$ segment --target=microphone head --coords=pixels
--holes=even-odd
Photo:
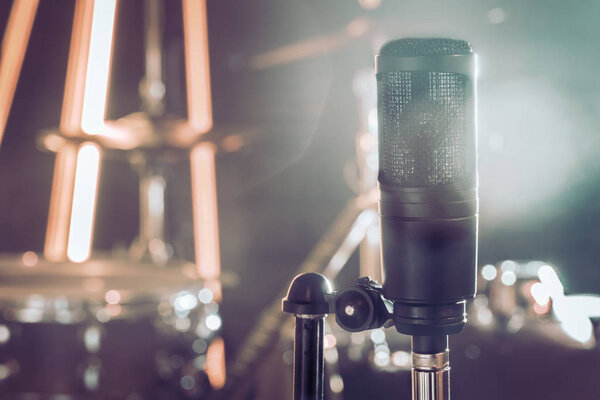
[[[383,287],[384,296],[394,302],[394,322],[399,332],[415,335],[434,335],[456,333],[464,326],[464,300],[474,297],[476,277],[477,237],[477,181],[476,160],[475,55],[468,41],[448,39],[409,39],[394,40],[384,45],[376,59],[377,88],[378,92],[380,221],[382,263],[385,276]]]
[[[408,38],[388,42],[381,49],[376,61],[378,96],[380,162],[379,177],[380,185],[392,188],[431,188],[449,185],[462,189],[475,187],[477,180],[476,170],[475,93],[475,56],[469,42],[461,40],[433,38],[429,39]]]

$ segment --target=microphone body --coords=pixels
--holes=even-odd
[[[403,39],[385,43],[376,59],[376,69],[378,93],[380,218],[382,263],[384,275],[383,294],[394,303],[393,319],[398,332],[415,336],[440,336],[459,332],[465,325],[465,301],[475,295],[477,246],[478,207],[476,153],[476,57],[467,41],[448,39]],[[427,340],[422,351],[436,352],[443,341]],[[430,342],[440,344],[428,350]]]

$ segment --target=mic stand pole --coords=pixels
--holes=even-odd
[[[332,291],[328,280],[322,275],[313,273],[301,274],[292,282],[287,296],[283,301],[283,310],[288,313],[293,313],[295,317],[295,324],[293,386],[293,400],[323,400],[324,362],[323,348],[324,320],[326,315],[329,311],[329,302],[327,298],[331,296]]]
[[[412,400],[437,400],[450,399],[450,378],[449,374],[450,370],[449,362],[448,335],[440,335],[438,336],[412,336],[411,341],[411,360]]]

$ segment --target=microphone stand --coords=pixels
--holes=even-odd
[[[394,323],[392,302],[383,297],[381,285],[367,277],[359,278],[353,285],[338,292],[332,291],[329,281],[325,276],[315,273],[306,273],[297,276],[290,285],[287,296],[282,301],[283,311],[295,315],[295,325],[293,385],[293,400],[323,400],[323,322],[326,314],[335,314],[336,323],[343,329],[350,332],[358,332],[390,326]],[[412,350],[412,366],[411,370],[412,390],[412,400],[450,400],[450,395],[448,334],[432,334],[430,335],[413,335],[411,340]]]
[[[293,386],[294,400],[323,400],[324,362],[324,350],[323,346],[324,322],[326,314],[330,312],[330,307],[332,291],[328,280],[324,276],[314,273],[308,273],[300,275],[294,280],[286,298],[283,302],[283,309],[287,312],[295,315],[294,366],[294,377]]]
[[[391,302],[385,300],[381,294],[382,286],[369,278],[359,278],[354,285],[339,292],[333,292],[329,281],[325,276],[315,273],[306,273],[297,276],[292,282],[286,297],[282,303],[283,311],[295,315],[293,400],[323,400],[323,322],[326,314],[332,313],[336,315],[336,323],[344,329],[351,332],[357,332],[382,327],[389,320],[392,309]]]
[[[435,400],[450,399],[450,379],[449,374],[450,370],[449,361],[448,335],[437,335],[435,336],[412,336],[411,341],[411,345],[412,349],[411,353],[412,365],[411,370],[412,392],[412,400]]]

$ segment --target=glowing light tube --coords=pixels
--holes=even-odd
[[[196,132],[204,133],[212,129],[212,112],[210,78],[206,5],[206,0],[183,0],[182,5],[183,12],[187,90],[188,116],[188,123]]]
[[[97,188],[99,172],[100,156],[100,150],[97,145],[90,143],[84,143],[79,149],[77,157],[77,165],[75,174],[73,198],[71,213],[67,255],[70,260],[74,262],[82,262],[88,259],[90,255]]]
[[[75,5],[75,9],[73,23],[64,94],[60,126],[61,131],[66,135],[78,135],[80,130],[86,77],[87,63],[89,54],[94,5],[94,0],[78,0]]]
[[[63,261],[66,257],[67,241],[69,229],[75,171],[77,160],[78,145],[68,144],[57,153],[56,157],[53,181],[51,194],[44,254],[45,258],[52,262]]]
[[[211,386],[215,391],[223,388],[226,382],[225,353],[225,348],[223,338],[217,337],[210,345],[207,351],[206,358],[206,365],[205,369]]]
[[[60,128],[63,134],[70,136],[80,135],[82,130],[89,134],[99,133],[104,127],[104,116],[106,104],[116,5],[116,0],[77,0],[75,8]],[[52,189],[44,255],[49,261],[61,261],[68,257],[72,260],[83,261],[89,257],[89,244],[85,246],[81,243],[91,243],[92,231],[92,224],[89,219],[94,213],[89,207],[95,207],[95,188],[79,189],[80,197],[75,201],[77,174],[87,174],[96,177],[89,182],[96,186],[100,159],[100,148],[94,147],[91,151],[89,145],[80,146],[68,145],[59,150],[57,155]],[[86,206],[78,203],[87,198],[91,203]],[[79,239],[69,236],[75,232],[82,235]],[[85,226],[90,232],[82,232]],[[95,166],[89,164],[94,162],[99,164]]]
[[[191,170],[194,234],[196,262],[200,278],[208,280],[217,280],[220,275],[220,265],[218,219],[214,152],[214,148],[208,144],[201,143],[191,150]]]
[[[2,42],[2,49],[0,59],[0,145],[1,145],[6,123],[14,95],[30,35],[34,19],[37,11],[39,0],[34,0],[24,1],[14,0]]]
[[[94,5],[89,50],[89,55],[87,62],[85,85],[81,123],[81,129],[87,134],[97,134],[103,130],[110,68],[116,5],[116,0],[95,0]]]

